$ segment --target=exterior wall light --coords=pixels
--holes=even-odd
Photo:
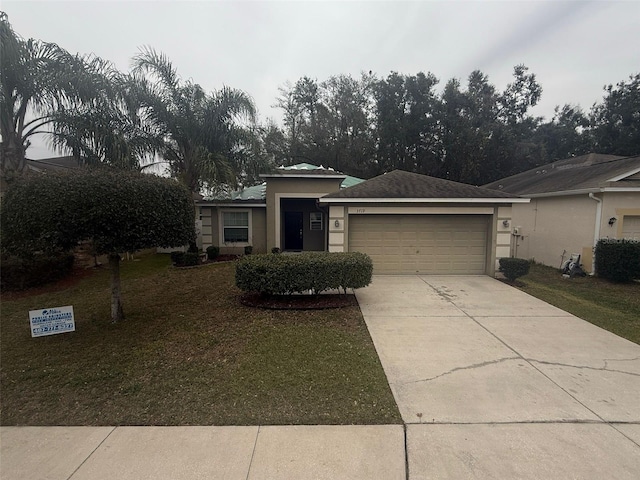
[[[617,218],[615,217],[611,217],[608,222],[609,226],[613,226],[617,220]]]

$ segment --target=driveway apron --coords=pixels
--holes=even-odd
[[[372,285],[355,293],[407,429],[407,443],[410,478],[637,478],[640,471],[640,346],[601,329],[572,315],[487,276],[375,276]]]

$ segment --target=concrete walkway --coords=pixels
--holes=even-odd
[[[355,292],[407,429],[408,468],[410,480],[432,478],[550,478],[640,479],[640,346],[614,335],[489,277],[483,276],[378,276],[368,288]]]
[[[250,479],[501,479],[640,479],[640,346],[609,333],[489,277],[407,276],[375,277],[372,285],[355,293],[406,425],[368,426],[152,427],[0,427],[0,478],[9,480]]]
[[[404,480],[406,476],[404,433],[401,425],[383,426],[282,426],[258,427],[0,427],[1,448],[0,477],[4,480],[142,480],[221,479],[230,480],[275,479],[375,479]]]

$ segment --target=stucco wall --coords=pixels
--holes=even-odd
[[[493,276],[497,269],[498,258],[510,256],[510,245],[511,239],[510,230],[512,223],[511,219],[512,211],[511,205],[499,206],[488,204],[477,204],[462,206],[458,204],[443,204],[436,206],[426,204],[422,205],[398,203],[392,204],[376,204],[365,203],[359,204],[331,205],[329,209],[329,238],[328,251],[337,252],[349,251],[348,239],[349,225],[349,218],[354,215],[379,214],[440,214],[444,215],[459,214],[472,214],[485,215],[490,218],[491,227],[487,233],[487,244],[486,273]]]
[[[219,216],[219,212],[223,207],[210,206],[210,207],[204,206],[200,208],[200,217],[202,221],[202,247],[204,251],[210,245],[219,246],[221,254],[240,254],[244,253],[244,246],[225,245],[220,243]],[[253,253],[266,253],[266,213],[264,207],[254,208],[248,207],[245,209],[241,208],[241,210],[250,210],[251,214],[251,234],[250,243],[253,248]]]
[[[516,257],[531,259],[553,267],[560,267],[563,257],[565,261],[573,253],[581,254],[585,270],[592,271],[594,237],[596,222],[597,202],[585,194],[557,197],[532,198],[530,204],[513,204],[513,227],[520,227],[521,237],[514,237],[513,250]],[[599,238],[620,238],[625,215],[640,215],[640,194],[606,192],[595,195],[602,200],[602,209],[599,233]],[[617,217],[613,226],[609,226],[608,222],[611,217]]]
[[[282,248],[281,217],[280,200],[284,198],[318,198],[332,192],[338,191],[343,178],[334,178],[329,176],[326,178],[301,178],[273,177],[267,178],[266,195],[266,215],[267,237],[266,236],[267,247],[269,251],[274,247]]]
[[[606,192],[603,196],[602,221],[600,231],[600,238],[622,238],[622,232],[624,224],[624,216],[640,216],[640,193],[627,192],[629,193]],[[611,227],[608,222],[612,218],[616,218],[615,222]]]
[[[549,266],[560,267],[564,255],[564,260],[574,253],[583,255],[592,250],[595,225],[596,202],[585,194],[572,196],[556,197],[533,198],[529,204],[513,204],[513,228],[518,227],[521,237],[514,237],[513,244],[513,254],[519,258],[531,259]],[[590,262],[590,258],[583,258],[583,263],[585,260]]]

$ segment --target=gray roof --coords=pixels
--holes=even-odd
[[[369,199],[407,199],[428,198],[457,199],[474,199],[517,198],[516,196],[505,192],[500,192],[470,185],[400,170],[394,171],[378,176],[357,185],[327,195],[322,198],[337,198],[352,199],[356,198]]]
[[[601,188],[615,185],[616,186],[640,186],[640,182],[636,179],[629,178],[640,170],[640,156],[630,157],[624,157],[591,153],[586,155],[558,161],[489,183],[483,187],[520,195],[551,194],[557,192],[565,192],[591,190],[596,191]]]
[[[63,156],[61,157],[56,157],[41,159],[26,159],[26,164],[28,169],[39,172],[50,171],[61,171],[80,168],[80,162],[75,156]]]

